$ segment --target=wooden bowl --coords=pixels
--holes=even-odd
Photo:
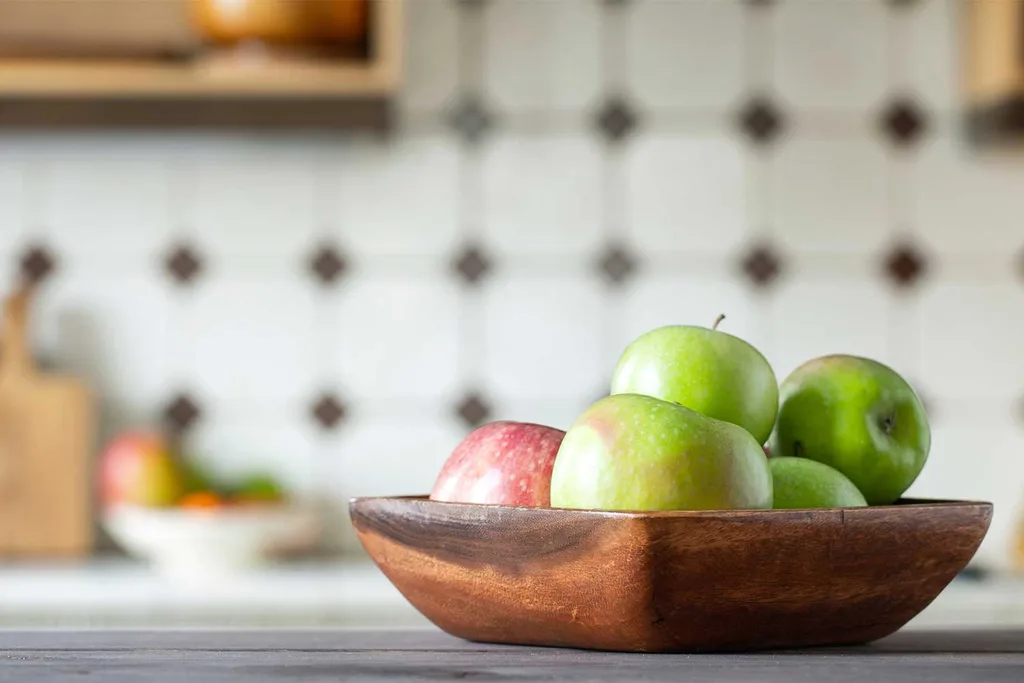
[[[987,502],[906,500],[891,506],[838,509],[731,511],[620,512],[496,506],[437,502],[421,497],[355,498],[350,503],[351,519],[361,543],[383,573],[415,607],[442,630],[470,641],[624,651],[665,652],[734,651],[865,643],[894,633],[927,606],[971,560],[989,528],[993,506]]]

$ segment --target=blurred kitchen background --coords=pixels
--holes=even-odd
[[[910,495],[991,500],[997,506],[991,531],[971,570],[917,620],[923,624],[1024,622],[1024,587],[1013,573],[1024,566],[1024,158],[1016,153],[1024,133],[1024,6],[1013,0],[377,0],[361,12],[359,0],[321,0],[305,15],[296,0],[0,0],[0,282],[35,282],[28,308],[31,349],[42,371],[77,378],[96,395],[77,450],[86,463],[38,468],[32,475],[91,492],[97,456],[120,434],[155,432],[218,478],[268,474],[295,504],[313,504],[318,524],[292,557],[217,579],[183,580],[154,571],[109,535],[94,499],[85,549],[51,556],[0,549],[0,624],[412,624],[421,620],[364,557],[344,515],[351,496],[426,493],[449,452],[474,425],[502,417],[563,427],[606,390],[613,363],[629,340],[657,324],[714,322],[760,347],[782,379],[803,360],[833,351],[872,356],[903,372],[925,399],[933,424],[932,456]],[[53,491],[53,485],[7,480],[6,489]],[[154,542],[177,544],[175,532],[142,531]],[[20,524],[31,534],[42,516],[22,515]]]

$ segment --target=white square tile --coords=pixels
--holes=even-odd
[[[273,146],[254,147],[239,153],[207,154],[197,161],[194,169],[195,201],[195,230],[204,245],[212,251],[212,257],[230,262],[244,262],[248,259],[269,257],[280,262],[282,270],[294,270],[298,261],[312,245],[314,234],[329,217],[318,214],[316,196],[318,166],[311,157],[296,159],[290,150],[279,151]]]
[[[510,133],[496,137],[482,152],[483,232],[502,251],[515,254],[538,253],[587,253],[595,249],[602,233],[602,157],[596,140],[582,135],[526,135]]]
[[[773,350],[769,358],[781,383],[795,369],[806,361],[828,354],[839,353],[867,357],[892,366],[902,374],[905,370],[895,365],[888,346],[889,296],[882,283],[873,281],[815,281],[796,277],[781,284],[772,304]]]
[[[1017,284],[991,285],[939,284],[927,288],[922,292],[920,339],[922,372],[932,390],[942,396],[959,399],[982,398],[1019,398],[1024,388],[1024,356],[1021,352],[1021,341],[1024,337],[1024,289]]]
[[[616,353],[621,354],[629,344],[642,334],[664,325],[694,325],[711,328],[720,313],[726,316],[718,329],[743,339],[756,347],[767,357],[769,353],[758,310],[758,303],[751,291],[738,281],[717,276],[702,277],[659,273],[641,276],[623,292],[621,314],[616,322]]]
[[[459,156],[456,142],[445,135],[432,135],[397,137],[391,144],[360,140],[341,152],[337,194],[337,227],[345,242],[357,251],[372,254],[436,254],[448,252],[459,231]]]
[[[404,82],[401,94],[402,105],[409,111],[435,111],[444,107],[454,95],[458,80],[459,38],[459,20],[457,3],[444,0],[421,0],[405,4],[405,23]]]
[[[23,193],[23,174],[24,164],[0,159],[0,255],[5,257],[20,246],[20,239],[25,229],[23,211],[24,198]]]
[[[998,255],[1014,253],[1024,245],[1024,233],[1020,218],[1024,211],[1024,167],[1011,161],[979,158],[961,141],[958,131],[946,131],[925,141],[917,163],[916,182],[911,193],[916,213],[915,226],[927,244],[941,255],[983,254]]]
[[[484,325],[484,373],[486,382],[501,399],[579,399],[593,394],[596,388],[604,385],[612,370],[604,353],[606,302],[599,282],[577,277],[503,277],[490,284],[485,296]]]
[[[885,241],[890,229],[887,211],[887,172],[885,152],[878,140],[865,136],[857,139],[820,139],[792,138],[779,148],[773,163],[773,212],[772,229],[790,249],[803,251],[870,252],[880,247]]]
[[[783,99],[797,109],[818,109],[867,110],[878,106],[886,85],[886,13],[888,9],[884,3],[859,0],[788,0],[775,6],[774,57],[775,82]]]
[[[959,49],[960,30],[958,0],[919,0],[895,14],[900,23],[898,35],[905,61],[902,68],[906,75],[906,86],[928,106],[949,112],[955,108],[959,100],[958,76],[960,72]]]
[[[738,141],[727,136],[709,135],[703,137],[648,133],[641,134],[625,153],[624,185],[627,225],[639,247],[649,253],[692,250],[727,253],[738,247],[747,231],[744,206],[745,180],[745,155]]]
[[[501,108],[515,111],[532,110],[576,110],[591,106],[598,94],[601,70],[600,21],[600,6],[591,0],[560,0],[556,2],[512,0],[495,0],[486,5],[484,66],[487,92]]]
[[[197,291],[190,312],[193,340],[192,379],[203,398],[230,403],[236,401],[273,401],[293,403],[312,400],[318,368],[314,356],[319,319],[314,287],[300,278],[230,278],[211,274]]]
[[[324,493],[323,476],[324,463],[320,462],[319,435],[315,426],[302,411],[280,411],[270,420],[258,415],[253,419],[242,419],[237,416],[223,416],[213,412],[197,422],[194,430],[189,432],[186,448],[188,455],[213,475],[233,481],[255,474],[267,474],[275,477],[290,494],[307,499]]]
[[[598,391],[578,400],[544,401],[503,401],[500,406],[496,406],[495,414],[491,419],[500,420],[508,420],[545,425],[561,430],[566,431],[583,411],[599,398],[603,390],[607,392],[606,387],[597,387]]]
[[[166,400],[172,365],[171,360],[180,343],[180,332],[173,324],[171,293],[167,285],[158,277],[84,276],[70,270],[48,284],[40,292],[32,323],[40,344],[40,352],[52,358],[65,370],[82,376],[96,393],[110,398],[151,405]]]
[[[167,245],[171,209],[169,191],[169,166],[158,158],[127,157],[123,155],[111,157],[97,153],[54,161],[46,165],[43,181],[41,215],[42,229],[70,260],[101,258],[115,262],[122,259],[154,259]]]
[[[1011,545],[1022,514],[1024,474],[1024,434],[1017,425],[996,425],[940,424],[932,428],[932,447],[925,467],[906,495],[912,497],[989,501],[994,504],[993,518],[989,531],[976,556],[976,561],[1002,569],[1009,569]]]
[[[331,449],[331,478],[328,485],[345,498],[356,496],[416,495],[429,493],[444,463],[452,451],[464,437],[464,431],[456,423],[440,419],[409,419],[405,417],[390,417],[360,418],[357,414],[339,433]]]
[[[347,502],[351,497],[401,495],[423,495],[429,493],[445,461],[464,436],[465,431],[453,423],[441,420],[412,420],[396,417],[361,418],[356,416],[330,441],[327,468],[322,484],[332,491],[344,522],[335,524],[334,545],[350,551],[363,552],[348,519]]]
[[[662,0],[642,0],[628,8],[626,62],[628,66],[631,89],[645,107],[656,108],[681,107],[708,108],[724,108],[733,106],[741,93],[744,75],[744,9],[740,3],[717,0],[692,0],[685,2],[666,2]]]
[[[379,275],[363,276],[358,273],[339,295],[338,314],[339,323],[334,343],[335,365],[346,390],[358,397],[387,400],[393,398],[448,399],[458,379],[460,348],[459,291],[451,278],[439,279]]]

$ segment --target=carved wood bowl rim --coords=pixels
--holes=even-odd
[[[780,516],[803,512],[823,513],[855,511],[862,514],[866,511],[888,511],[934,507],[949,508],[986,508],[990,511],[994,509],[994,503],[984,500],[914,497],[901,498],[892,504],[855,507],[767,509],[646,510],[581,508],[570,508],[547,506],[524,506],[431,500],[428,494],[411,494],[383,496],[359,496],[348,499],[350,508],[363,503],[380,502],[419,502],[442,509],[475,508],[493,510],[539,510],[548,512],[555,511],[571,515],[629,518],[721,517]]]

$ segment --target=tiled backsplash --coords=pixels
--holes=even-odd
[[[0,138],[0,244],[5,282],[19,266],[46,277],[35,323],[40,349],[52,363],[85,374],[104,395],[104,437],[127,425],[170,423],[185,428],[191,447],[222,469],[270,465],[302,491],[343,501],[351,495],[425,492],[446,455],[472,423],[494,418],[534,420],[562,427],[604,391],[617,355],[632,336],[669,322],[708,324],[725,312],[724,328],[759,345],[782,378],[804,359],[829,352],[852,352],[888,361],[915,383],[928,403],[934,426],[933,455],[912,494],[994,499],[998,511],[981,559],[1005,565],[1009,533],[1024,501],[1024,191],[1024,161],[985,162],[961,141],[956,114],[955,6],[952,0],[779,0],[768,2],[729,0],[408,0],[408,71],[400,128],[391,139],[277,135],[67,135]]]

